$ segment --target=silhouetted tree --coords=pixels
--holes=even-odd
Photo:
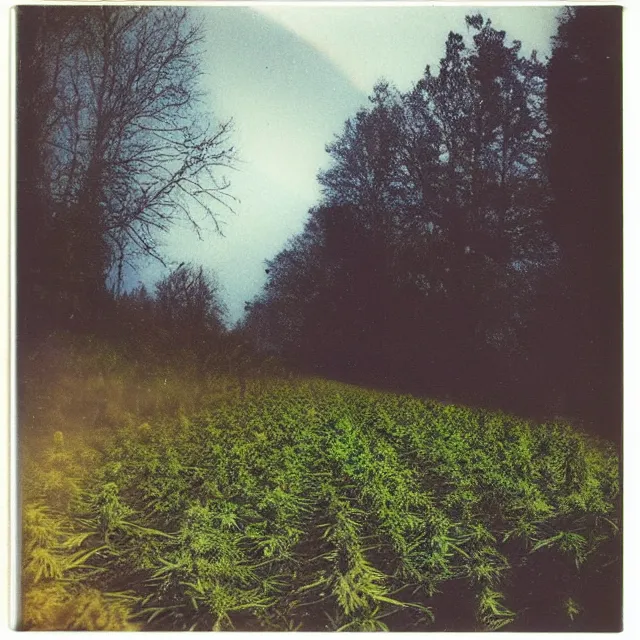
[[[123,263],[136,251],[159,258],[156,244],[159,232],[167,231],[177,218],[188,219],[197,230],[206,218],[216,223],[218,205],[229,206],[228,184],[218,171],[233,162],[233,150],[229,143],[229,122],[212,127],[200,111],[198,81],[200,27],[191,22],[187,8],[170,7],[23,7],[19,9],[18,34],[20,62],[18,104],[19,186],[18,203],[20,274],[25,299],[39,288],[47,299],[40,302],[64,309],[62,313],[87,315],[104,292],[108,273],[120,283]],[[37,228],[35,239],[28,237]]]
[[[333,164],[319,176],[324,201],[311,212],[305,231],[271,262],[266,292],[251,312],[264,335],[291,360],[339,376],[353,376],[385,384],[412,384],[433,392],[467,393],[512,379],[518,354],[517,325],[524,323],[536,280],[554,260],[554,249],[541,225],[541,209],[548,205],[549,195],[543,162],[547,145],[544,68],[534,56],[522,58],[519,43],[506,44],[506,35],[476,15],[466,21],[474,37],[469,45],[461,35],[450,34],[437,76],[428,69],[413,90],[403,95],[384,81],[375,86],[369,105],[346,123],[343,132],[327,147]]]
[[[450,34],[437,73],[430,70],[404,95],[384,81],[375,86],[368,106],[351,118],[327,149],[333,163],[319,175],[323,201],[310,212],[306,229],[269,263],[269,280],[262,295],[249,306],[245,326],[265,348],[304,369],[340,377],[465,398],[547,415],[582,410],[603,421],[619,387],[617,373],[603,383],[603,373],[611,371],[618,352],[606,342],[619,340],[619,219],[620,174],[619,43],[612,45],[620,28],[614,10],[598,29],[598,10],[570,9],[562,21],[549,71],[534,54],[523,57],[519,45],[477,14],[467,18],[468,35]],[[599,414],[585,396],[598,397],[599,388],[607,395],[606,408]],[[606,134],[593,134],[607,122]],[[563,408],[556,400],[563,397],[570,400]]]
[[[200,363],[208,362],[215,348],[215,343],[224,330],[224,319],[225,309],[220,297],[219,288],[212,274],[207,274],[202,266],[197,268],[187,264],[178,267],[156,285],[154,310],[156,315],[155,323],[161,340],[158,350],[173,352],[184,350],[196,355]]]
[[[441,241],[439,250],[446,270],[441,279],[443,332],[439,343],[443,348],[442,357],[450,362],[450,374],[456,376],[455,369],[464,370],[474,385],[488,368],[494,377],[500,375],[496,365],[505,360],[504,351],[511,346],[510,329],[522,313],[524,285],[551,261],[553,250],[541,230],[540,211],[549,200],[543,164],[546,127],[544,107],[544,69],[534,54],[529,58],[519,56],[520,44],[507,45],[505,32],[496,30],[478,15],[466,18],[473,33],[473,47],[468,47],[461,35],[450,33],[437,77],[428,69],[415,90],[414,100],[432,115],[440,132],[441,169],[431,190],[439,204],[433,223]]]

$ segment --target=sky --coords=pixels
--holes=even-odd
[[[204,26],[202,69],[205,95],[203,107],[220,120],[234,119],[233,142],[240,158],[235,170],[226,173],[231,182],[231,194],[237,199],[232,212],[219,211],[223,236],[216,234],[210,223],[199,237],[185,224],[176,226],[162,241],[168,267],[150,261],[130,279],[150,286],[183,261],[203,266],[216,275],[228,313],[227,320],[230,326],[242,316],[245,304],[259,293],[266,280],[265,262],[282,250],[290,237],[302,231],[309,209],[319,202],[318,170],[328,167],[329,157],[324,148],[342,129],[345,121],[366,104],[375,83],[383,78],[405,91],[418,81],[427,65],[437,68],[449,30],[466,33],[465,14],[480,12],[498,28],[506,31],[508,40],[521,40],[523,55],[535,49],[542,60],[551,54],[551,39],[555,32],[559,7],[501,7],[353,6],[254,5],[250,6],[211,6],[192,9]]]

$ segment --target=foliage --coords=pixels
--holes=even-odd
[[[59,430],[50,446],[26,454],[23,477],[23,627],[35,629],[143,629],[382,630],[400,628],[423,629],[439,620],[438,593],[455,583],[459,598],[475,602],[477,628],[498,629],[517,619],[518,611],[510,608],[510,581],[522,564],[551,557],[577,580],[605,540],[616,534],[619,465],[613,450],[560,423],[535,425],[513,417],[317,380],[267,378],[249,382],[245,393],[219,379],[217,396],[202,399],[198,408],[171,415],[162,409],[144,423],[133,414],[99,442],[99,452]],[[560,609],[573,619],[579,606],[559,595]]]
[[[526,319],[535,285],[556,259],[555,248],[541,222],[542,212],[550,198],[544,163],[548,137],[545,94],[546,69],[535,55],[523,56],[519,42],[509,42],[506,34],[478,15],[466,20],[471,37],[450,33],[437,73],[430,69],[404,94],[385,81],[374,86],[368,107],[355,114],[327,147],[331,165],[319,177],[323,200],[310,211],[307,226],[268,265],[269,280],[263,293],[249,309],[247,322],[259,347],[274,351],[303,370],[345,380],[423,390],[430,394],[453,393],[467,400],[487,392],[503,396],[522,366],[518,333]],[[490,362],[496,374],[489,381],[480,370]]]
[[[323,197],[308,213],[307,225],[267,265],[268,280],[261,294],[248,306],[245,328],[259,349],[277,355],[303,373],[504,409],[541,418],[569,416],[602,431],[613,420],[616,440],[620,438],[621,410],[621,196],[620,9],[569,8],[562,17],[551,60],[547,64],[480,15],[468,15],[465,32],[448,34],[441,60],[403,93],[384,80],[373,86],[368,105],[350,117],[327,147],[328,167],[317,176]]]
[[[535,424],[510,415],[386,393],[313,378],[286,378],[275,359],[256,360],[247,340],[310,371],[446,393],[497,389],[500,400],[550,356],[533,354],[541,344],[558,358],[546,339],[547,315],[531,311],[540,299],[556,300],[582,272],[594,238],[590,225],[581,225],[579,247],[568,250],[565,204],[580,183],[558,149],[578,136],[560,108],[563,73],[590,88],[603,47],[573,46],[581,29],[597,27],[580,9],[566,13],[549,70],[536,60],[480,16],[467,17],[468,37],[450,33],[437,75],[430,70],[404,95],[383,81],[373,89],[370,106],[356,114],[327,149],[333,164],[319,176],[323,197],[304,229],[271,263],[264,295],[248,306],[247,320],[236,332],[224,332],[216,284],[200,269],[182,265],[158,284],[154,298],[141,288],[105,305],[107,273],[120,282],[124,261],[134,250],[156,256],[156,234],[181,215],[196,225],[226,199],[226,183],[216,181],[217,170],[231,161],[226,124],[211,132],[195,117],[198,31],[182,9],[100,7],[94,9],[20,9],[19,164],[19,269],[24,276],[20,318],[38,325],[55,293],[52,325],[72,323],[76,314],[96,313],[119,340],[119,347],[54,334],[38,349],[20,352],[22,627],[26,629],[328,630],[363,631],[435,628],[447,614],[446,594],[473,613],[473,628],[495,630],[517,624],[559,574],[552,609],[571,626],[590,614],[580,592],[581,576],[618,562],[614,541],[619,527],[619,462],[614,448],[561,421]],[[585,324],[569,339],[562,368],[526,392],[535,398],[540,388],[577,393],[603,359],[596,347],[580,350],[590,333]],[[556,310],[564,330],[600,300],[586,283]],[[538,580],[524,596],[516,587],[522,574],[551,572],[547,584]],[[613,199],[611,179],[594,206],[587,191],[579,203],[604,210]],[[560,289],[545,288],[557,269],[567,271]],[[615,160],[615,150],[600,139],[603,156]],[[592,155],[579,151],[593,177]],[[597,261],[615,245],[610,237]]]

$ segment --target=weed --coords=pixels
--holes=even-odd
[[[553,554],[576,574],[617,531],[618,459],[608,444],[594,441],[565,424],[534,425],[516,418],[317,380],[249,380],[240,396],[233,380],[221,377],[179,383],[176,371],[138,377],[121,356],[101,354],[98,374],[77,381],[76,396],[86,395],[85,404],[70,396],[71,378],[55,384],[37,419],[56,414],[46,448],[23,441],[23,627],[30,629],[329,629],[372,631],[394,629],[400,616],[410,619],[412,629],[425,629],[439,616],[436,593],[447,584],[461,585],[460,598],[474,599],[478,625],[492,631],[510,624],[518,614],[509,608],[509,578],[515,567]],[[87,413],[91,398],[103,403],[94,438],[78,415]],[[69,357],[71,371],[89,371],[80,353]],[[564,600],[563,610],[572,620],[581,610],[571,598]]]

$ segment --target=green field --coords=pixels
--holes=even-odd
[[[169,372],[145,372],[111,355],[62,359],[56,369],[24,382],[20,423],[22,508],[23,629],[263,630],[412,630],[529,629],[538,615],[550,616],[558,630],[576,628],[589,603],[588,582],[617,559],[613,551],[618,527],[619,462],[613,447],[593,440],[566,424],[535,424],[510,416],[319,380],[263,378],[243,382],[230,375],[200,379]]]

